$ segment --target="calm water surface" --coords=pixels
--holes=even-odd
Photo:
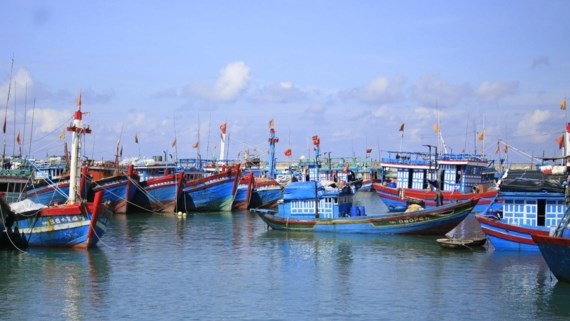
[[[296,233],[268,230],[262,220],[246,211],[229,214],[217,213],[197,213],[181,218],[172,215],[140,214],[115,216],[109,231],[97,248],[91,251],[32,249],[23,254],[0,252],[0,297],[2,304],[0,320],[34,320],[41,319],[76,320],[460,320],[568,320],[570,316],[570,285],[555,282],[540,254],[505,253],[489,251],[459,251],[440,248],[434,237],[347,235]],[[360,201],[368,206],[366,212],[379,205],[373,193],[359,193]]]

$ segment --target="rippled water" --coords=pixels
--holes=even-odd
[[[268,230],[259,218],[247,212],[235,212],[231,214],[191,214],[182,219],[172,215],[133,214],[117,216],[97,249],[90,251],[31,249],[26,253],[0,252],[0,291],[2,302],[1,320],[61,319],[70,320],[358,320],[561,320],[570,318],[570,285],[557,283],[539,253],[531,254],[449,250],[441,248],[435,241],[436,237],[350,235],[295,233]],[[365,193],[360,195],[362,203],[376,205],[375,194]]]

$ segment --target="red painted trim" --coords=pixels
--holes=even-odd
[[[523,227],[511,224],[504,223],[500,221],[491,219],[483,216],[477,215],[476,218],[479,222],[498,228],[512,231],[516,232],[530,235],[534,233],[540,234],[544,234],[548,235],[550,233],[547,231],[542,231],[531,228]]]
[[[532,240],[532,239],[525,238],[520,236],[516,236],[501,232],[500,232],[486,228],[482,228],[483,232],[488,235],[497,237],[498,238],[506,240],[517,243],[531,245],[536,245]],[[530,234],[529,237],[531,236]]]
[[[537,243],[543,243],[552,245],[563,246],[570,246],[570,238],[558,237],[551,236],[547,235],[537,234],[532,234],[532,237],[536,244]]]
[[[86,247],[89,247],[88,248],[93,246],[93,237],[96,236],[95,233],[96,226],[100,213],[100,207],[102,204],[102,199],[104,192],[100,191],[95,194],[93,203],[92,208],[92,212],[90,224],[86,240]]]

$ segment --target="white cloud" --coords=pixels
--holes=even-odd
[[[399,101],[403,99],[404,97],[402,90],[405,81],[403,77],[397,77],[392,81],[385,77],[377,77],[369,82],[369,83],[363,86],[340,92],[339,95],[341,98],[352,99],[365,103],[382,104]]]
[[[543,110],[537,109],[530,114],[526,115],[518,122],[516,132],[517,130],[517,135],[528,137],[528,139],[536,143],[540,143],[546,141],[549,136],[549,131],[542,129],[542,125],[552,117],[550,110]]]
[[[34,83],[30,74],[26,69],[18,69],[14,74],[12,78],[12,82],[11,87],[10,84],[10,80],[8,79],[0,85],[0,103],[4,105],[6,102],[9,86],[10,86],[10,101],[13,101],[15,97],[19,102],[23,102],[25,98],[27,92],[28,97],[31,97],[32,92]]]
[[[470,94],[470,89],[465,86],[459,86],[451,85],[436,77],[430,76],[425,76],[412,88],[412,92],[415,99],[426,105],[435,107],[436,103],[441,107],[457,106],[462,99],[468,97]]]
[[[201,98],[217,102],[234,102],[248,86],[250,78],[250,68],[243,62],[234,62],[229,64],[220,71],[220,75],[216,82],[213,85],[195,84],[188,85],[185,91],[191,95],[201,97]]]
[[[34,129],[42,133],[48,133],[53,131],[68,124],[72,120],[73,112],[66,110],[59,110],[48,108],[43,109],[35,109],[34,114]],[[32,117],[32,111],[28,111],[28,117]]]
[[[282,82],[278,84],[270,85],[263,88],[257,93],[256,93],[252,99],[253,102],[258,103],[286,103],[300,101],[306,99],[307,94],[298,88],[297,89],[292,82],[288,81],[286,82]]]
[[[518,82],[494,82],[484,81],[474,92],[477,97],[483,101],[488,102],[494,102],[514,93],[515,93],[518,87]]]

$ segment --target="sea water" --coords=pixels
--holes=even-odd
[[[29,249],[26,253],[0,252],[0,320],[518,320],[570,320],[570,285],[557,282],[539,253],[499,252],[490,250],[453,250],[440,247],[435,237],[297,233],[269,230],[259,217],[244,211],[230,213],[193,213],[185,217],[172,214],[141,214],[115,215],[107,233],[95,249],[89,251],[65,249]],[[358,193],[358,203],[366,205],[367,215],[383,209],[374,193]]]

